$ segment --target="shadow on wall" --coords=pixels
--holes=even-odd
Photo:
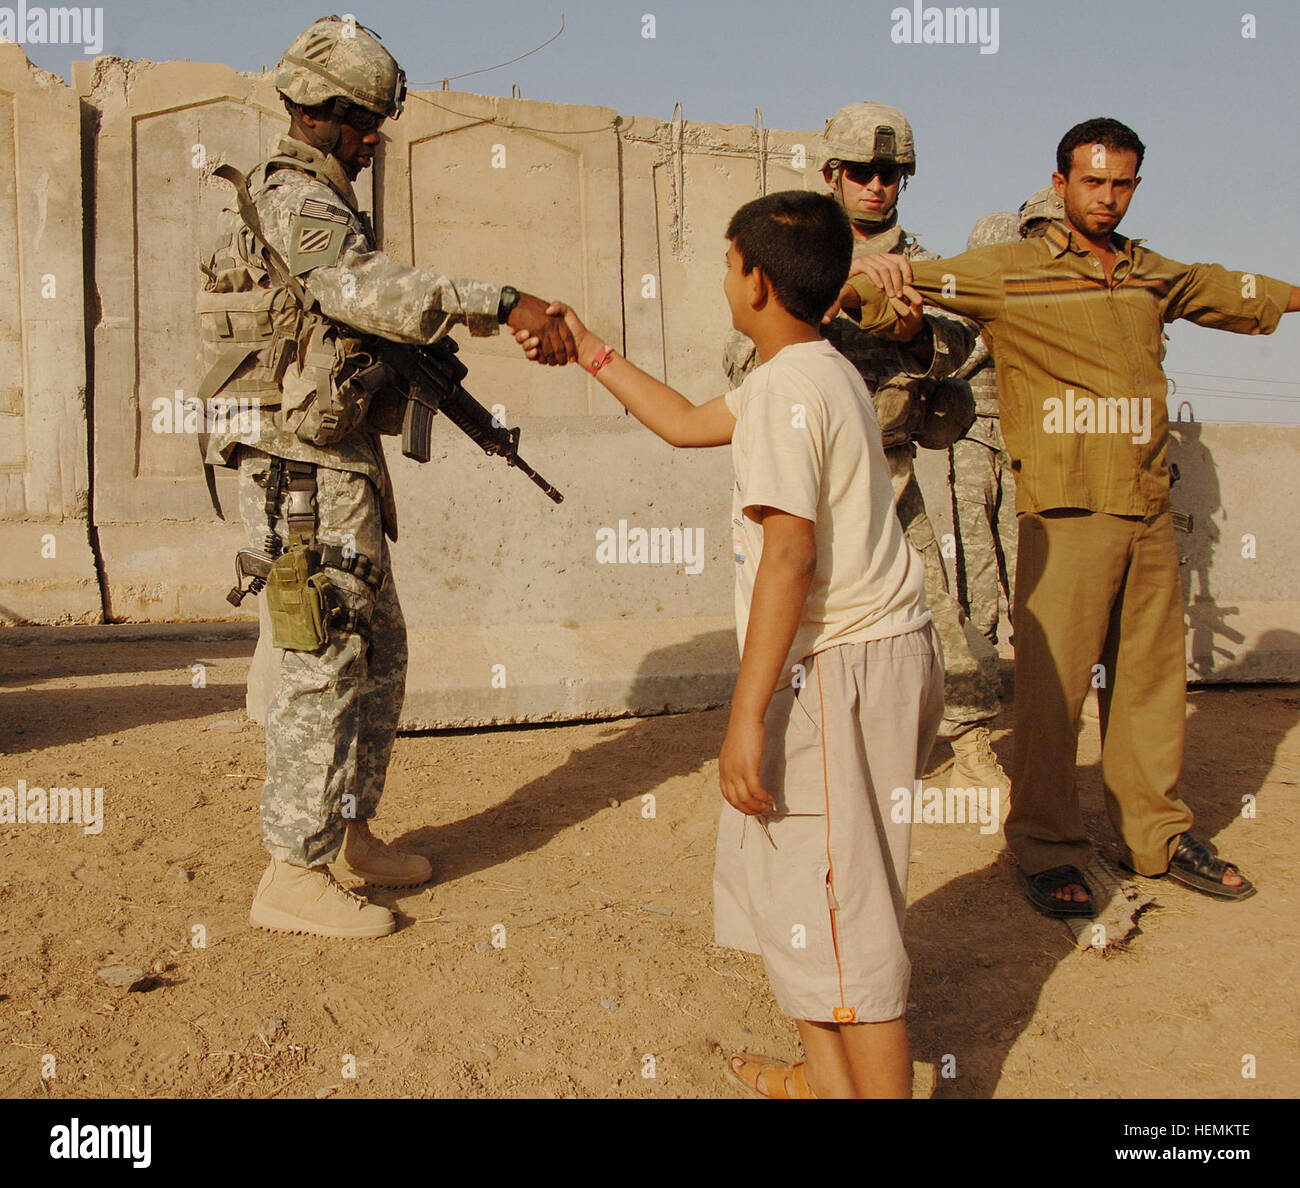
[[[1203,438],[1203,426],[1195,421],[1171,421],[1170,432],[1176,443],[1180,480],[1171,490],[1171,503],[1175,512],[1192,516],[1192,532],[1178,534],[1187,631],[1190,639],[1191,669],[1200,678],[1224,679],[1215,669],[1223,662],[1233,662],[1247,637],[1228,621],[1241,612],[1239,606],[1219,606],[1211,585],[1211,570],[1222,535],[1220,524],[1225,515],[1217,465]]]

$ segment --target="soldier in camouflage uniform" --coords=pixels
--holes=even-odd
[[[951,777],[954,785],[1008,788],[1008,780],[991,748],[988,725],[1001,708],[994,675],[977,660],[964,630],[962,611],[951,593],[938,544],[914,472],[915,438],[922,430],[926,399],[940,382],[954,375],[973,348],[977,337],[971,323],[926,304],[923,330],[907,343],[863,333],[848,317],[837,317],[825,329],[826,337],[857,366],[872,393],[895,493],[897,512],[910,540],[924,557],[927,600],[942,641],[945,665],[945,713],[939,736],[951,744],[956,761]],[[844,107],[828,122],[820,162],[823,178],[854,224],[854,259],[877,252],[900,252],[910,259],[936,259],[898,223],[897,200],[906,176],[915,173],[914,141],[908,120],[895,108],[865,101]],[[734,387],[758,361],[752,341],[733,331],[726,342],[725,366]]]
[[[1013,606],[1018,532],[1016,523],[1014,473],[1001,435],[996,375],[991,353],[982,337],[956,375],[969,382],[975,398],[976,420],[964,438],[950,446],[950,476],[958,554],[956,564],[958,600],[976,628],[994,645],[997,641],[1000,591],[1005,593],[1008,608]],[[1036,192],[1014,213],[1000,212],[984,216],[976,224],[968,240],[967,249],[1043,235],[1049,222],[1065,216],[1063,202],[1050,185]]]
[[[427,882],[433,872],[427,858],[397,850],[373,836],[369,825],[382,793],[402,705],[407,660],[406,629],[390,569],[387,539],[396,540],[396,506],[372,410],[340,440],[321,445],[295,432],[304,408],[334,398],[334,352],[340,339],[305,339],[290,340],[289,364],[273,365],[263,349],[229,375],[207,376],[203,386],[230,394],[260,390],[265,409],[250,434],[246,423],[211,437],[206,461],[238,469],[241,514],[254,549],[299,539],[319,550],[332,622],[325,645],[317,650],[278,650],[278,684],[267,711],[267,772],[260,817],[271,861],[252,905],[250,923],[267,929],[327,936],[376,937],[394,930],[392,913],[341,888],[327,863],[374,886],[409,887]],[[209,305],[277,289],[298,292],[317,327],[416,344],[432,343],[459,322],[476,336],[530,327],[543,339],[542,360],[556,365],[577,357],[571,337],[540,299],[509,288],[402,265],[377,251],[370,219],[359,210],[352,182],[371,163],[384,118],[399,116],[405,92],[405,74],[369,30],[351,20],[328,17],[314,23],[290,45],[274,79],[293,121],[271,158],[251,174],[252,221],[231,210],[222,247],[204,259]],[[328,342],[326,370],[312,372],[313,354]]]
[[[957,548],[956,569],[957,600],[977,630],[995,646],[999,616],[999,592],[1005,592],[1008,608],[1013,605],[1015,554],[1017,535],[1014,501],[1014,476],[1001,434],[993,359],[982,337],[957,374],[969,382],[975,399],[976,418],[966,436],[950,446],[950,477]],[[968,250],[988,244],[1019,240],[1018,216],[1007,211],[983,216],[976,224],[968,240]]]

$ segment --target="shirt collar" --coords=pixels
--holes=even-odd
[[[1062,220],[1052,220],[1043,236],[1052,247],[1054,258],[1059,258],[1068,250],[1080,255],[1087,254],[1088,248],[1079,246],[1075,242],[1076,237],[1074,231]]]
[[[1054,220],[1050,224],[1043,237],[1052,245],[1054,258],[1058,258],[1068,250],[1080,255],[1086,255],[1091,250],[1063,220]],[[1117,257],[1127,259],[1132,263],[1134,259],[1134,248],[1146,242],[1145,239],[1137,238],[1130,239],[1113,232],[1111,238]]]

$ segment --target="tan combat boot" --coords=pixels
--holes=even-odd
[[[354,820],[347,821],[345,840],[337,861],[340,871],[374,886],[397,888],[416,887],[432,879],[432,865],[422,856],[401,851],[374,837],[366,820]]]
[[[273,931],[343,938],[377,938],[394,932],[395,923],[392,913],[380,905],[371,904],[341,887],[325,865],[309,868],[273,860],[262,878],[248,918],[253,926]]]
[[[1004,798],[1010,795],[1010,782],[991,746],[990,732],[986,726],[975,725],[949,740],[955,759],[950,776],[951,785],[955,787],[979,787],[999,789],[999,796]]]

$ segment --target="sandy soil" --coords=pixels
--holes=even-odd
[[[399,932],[379,942],[330,942],[250,930],[246,910],[265,862],[256,821],[264,738],[241,714],[249,641],[62,644],[53,632],[38,643],[0,647],[0,786],[102,785],[104,832],[88,837],[78,825],[0,825],[0,1096],[305,1096],[732,1096],[724,1054],[744,1048],[793,1057],[797,1033],[770,1000],[759,959],[712,945],[710,894],[722,712],[572,726],[400,738],[377,832],[431,856],[438,878],[431,890],[372,893],[399,913]],[[1207,835],[1261,887],[1247,904],[1222,904],[1167,884],[1123,953],[1077,951],[1063,925],[1032,914],[1017,891],[1000,839],[969,825],[919,825],[914,832],[908,944],[915,964],[910,1015],[919,1095],[970,1097],[1276,1097],[1300,1094],[1294,984],[1298,939],[1294,876],[1300,748],[1300,689],[1259,686],[1192,693],[1185,789]],[[1098,837],[1110,840],[1101,805],[1095,722],[1088,725],[1081,752],[1083,796]],[[96,971],[115,962],[150,972],[147,990],[105,986]],[[207,687],[192,688],[191,665],[206,665]],[[1245,795],[1257,797],[1255,819],[1240,815]],[[654,794],[655,816],[643,816],[644,795]]]

